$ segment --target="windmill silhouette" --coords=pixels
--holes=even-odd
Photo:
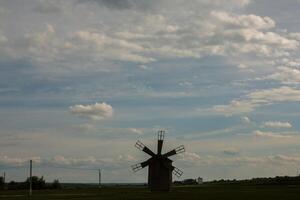
[[[172,165],[172,161],[169,157],[179,153],[183,153],[185,150],[184,146],[182,145],[164,154],[161,154],[162,150],[163,143],[165,131],[162,130],[158,131],[158,135],[157,154],[152,151],[141,142],[139,141],[136,142],[135,147],[151,156],[148,160],[131,166],[133,171],[135,172],[149,165],[148,174],[148,187],[150,187],[151,191],[169,191],[172,180],[172,173],[178,177],[180,177],[183,173],[182,171]]]

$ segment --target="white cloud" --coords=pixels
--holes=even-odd
[[[137,160],[134,156],[130,155],[126,155],[128,154],[124,155],[119,155],[118,157],[118,161],[130,162],[134,163],[132,162],[137,162]]]
[[[286,67],[279,67],[277,71],[274,73],[263,78],[264,79],[276,80],[281,82],[285,84],[299,84],[300,82],[300,70],[294,68]]]
[[[295,32],[297,33],[290,33],[289,36],[290,38],[295,39],[299,41],[300,41],[300,32]]]
[[[263,48],[263,47],[267,49],[265,50],[272,51],[267,48],[277,47],[276,48],[284,50],[285,49],[289,49],[294,50],[298,48],[299,44],[296,40],[292,40],[284,37],[276,33],[272,32],[262,32],[256,29],[252,28],[244,28],[240,29],[231,29],[225,30],[224,35],[225,37],[229,38],[234,41],[239,42],[236,40],[240,40],[240,42],[247,42],[248,47],[249,51],[251,46],[255,47],[255,46]]]
[[[252,112],[255,108],[260,107],[264,105],[269,105],[280,102],[295,102],[300,101],[300,90],[299,90],[295,88],[285,86],[281,86],[283,87],[270,89],[265,89],[252,92],[244,96],[242,100],[233,100],[227,105],[217,105],[213,107],[213,108],[209,110],[213,112],[221,113],[228,116],[233,115]]]
[[[268,138],[279,139],[290,138],[293,136],[289,135],[285,135],[272,132],[264,132],[259,130],[255,130],[257,131],[254,131],[254,133],[256,137]]]
[[[249,117],[245,116],[241,118],[242,121],[246,123],[251,123],[251,119]]]
[[[29,160],[32,160],[33,162],[40,163],[41,161],[41,157],[37,156],[33,157],[28,157],[24,158],[18,157],[12,157],[5,155],[0,155],[0,164],[6,166],[21,166],[25,165],[29,163]]]
[[[250,0],[212,0],[214,1],[208,0],[198,0],[199,3],[212,5],[215,6],[223,6],[225,7],[229,5],[236,7],[234,6],[240,6],[242,7],[247,5],[252,1]]]
[[[211,111],[224,114],[224,115],[229,116],[237,114],[246,113],[252,112],[257,105],[258,104],[253,103],[250,101],[244,101],[234,100],[229,103],[231,104],[225,105],[217,105],[212,108]]]
[[[243,70],[248,68],[248,66],[244,64],[239,64],[238,67],[239,69]]]
[[[134,42],[128,40],[124,40],[116,38],[110,37],[103,33],[87,31],[86,30],[82,30],[74,33],[73,39],[70,41],[75,50],[76,49],[82,51],[89,50],[93,50],[97,55],[102,57],[105,59],[118,60],[145,63],[150,62],[155,60],[150,57],[146,57],[140,54],[146,50],[140,45]]]
[[[239,27],[249,28],[260,29],[269,29],[275,27],[275,21],[273,20],[269,17],[262,17],[255,15],[238,15],[231,13],[216,11],[212,11],[211,14],[212,16],[217,18],[219,20],[225,24],[229,25],[233,25]]]
[[[283,86],[279,88],[267,89],[263,90],[259,90],[255,92],[253,92],[247,95],[248,98],[252,100],[253,103],[268,103],[288,101],[293,102],[300,101],[300,90],[299,90],[295,88],[284,86]]]
[[[186,152],[182,154],[179,154],[180,160],[186,162],[196,162],[200,160],[201,160],[201,156],[196,153],[192,152]]]
[[[128,128],[129,132],[136,133],[134,134],[142,135],[144,133],[143,129],[137,128]]]
[[[290,67],[300,67],[300,59],[290,58],[284,58],[282,59],[277,62],[278,64],[278,65]]]
[[[86,105],[75,105],[70,107],[70,112],[75,115],[82,117],[84,117],[96,120],[100,120],[110,118],[113,116],[113,109],[111,105],[104,103],[94,103],[96,104]]]
[[[266,121],[268,122],[264,122],[263,125],[264,127],[275,128],[290,128],[293,126],[288,122],[272,121]]]

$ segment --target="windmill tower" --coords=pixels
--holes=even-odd
[[[168,158],[173,155],[184,152],[185,150],[184,146],[182,145],[164,154],[161,153],[162,149],[165,131],[162,130],[158,131],[158,135],[157,154],[156,154],[138,140],[134,146],[152,157],[143,162],[133,165],[132,168],[134,172],[138,171],[144,167],[149,166],[148,173],[148,187],[150,187],[151,191],[169,191],[172,180],[172,173],[178,177],[180,177],[183,173],[182,171],[172,165],[172,160]]]

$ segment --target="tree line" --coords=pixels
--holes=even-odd
[[[300,175],[298,176],[293,176],[295,177],[287,176],[265,177],[266,178],[256,178],[240,180],[233,179],[229,180],[222,179],[220,180],[216,180],[205,182],[202,184],[211,185],[300,185]],[[178,181],[174,181],[173,184],[176,185],[195,185],[199,184],[196,179],[184,179],[186,180]]]
[[[41,177],[36,176],[32,176],[32,188],[33,190],[52,189],[61,189],[62,187],[62,186],[58,179],[55,180],[51,183],[46,183],[46,182],[43,176]],[[27,178],[24,182],[20,182],[10,181],[9,183],[5,183],[4,181],[4,177],[0,177],[0,190],[8,189],[9,190],[21,190],[28,189],[30,184],[30,178]]]
[[[225,179],[210,181],[211,182],[206,182],[206,184],[227,184],[246,185],[300,185],[300,176],[293,176],[295,177],[287,176],[275,176],[277,177],[259,178],[255,178],[243,180],[238,180],[232,179],[234,180],[223,180]]]

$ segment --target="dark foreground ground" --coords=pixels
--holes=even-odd
[[[79,200],[128,200],[159,199],[184,200],[188,199],[217,200],[270,200],[300,200],[300,186],[234,186],[226,185],[224,186],[197,186],[173,187],[171,191],[166,193],[162,192],[150,192],[148,189],[140,187],[110,187],[99,189],[70,189],[60,190],[38,191],[33,191],[32,200],[72,200],[70,199]],[[25,191],[0,191],[0,200],[22,200],[29,199]]]

